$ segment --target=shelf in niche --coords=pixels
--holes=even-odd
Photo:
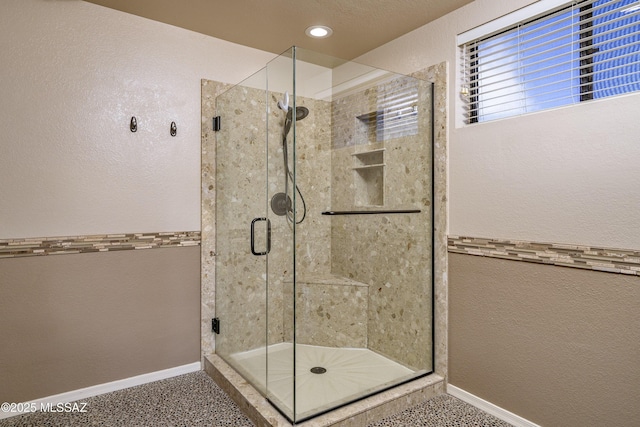
[[[384,152],[387,149],[385,148],[377,148],[379,149],[374,149],[366,151],[356,152],[350,154],[353,156],[358,156],[369,155],[371,154]]]
[[[376,149],[367,151],[356,152],[351,154],[354,158],[356,163],[355,167],[359,167],[376,165],[384,165],[384,154],[385,148]]]
[[[383,163],[381,164],[374,164],[370,165],[356,166],[352,167],[353,170],[363,170],[377,168],[381,168],[387,165]]]

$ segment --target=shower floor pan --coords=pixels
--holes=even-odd
[[[411,370],[368,349],[362,348],[337,348],[297,344],[296,350],[296,385],[295,402],[298,420],[307,418],[416,377],[419,372]],[[267,390],[268,399],[289,418],[293,418],[293,343],[279,343],[268,347],[269,376],[267,380],[266,370],[265,349],[261,348],[231,355],[231,364],[260,390]]]

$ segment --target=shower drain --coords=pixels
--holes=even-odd
[[[315,374],[322,374],[327,372],[327,370],[325,368],[321,367],[314,367],[310,369],[310,373],[311,372]]]

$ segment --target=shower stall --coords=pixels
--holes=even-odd
[[[216,97],[215,172],[215,220],[215,353],[247,380],[293,424],[433,372],[433,83],[293,47],[267,64],[265,68]]]

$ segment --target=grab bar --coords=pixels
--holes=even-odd
[[[402,214],[415,213],[419,213],[422,211],[419,209],[411,209],[407,210],[370,210],[348,211],[325,211],[320,214],[324,215],[328,215],[332,216],[341,215],[351,215],[374,214]]]

